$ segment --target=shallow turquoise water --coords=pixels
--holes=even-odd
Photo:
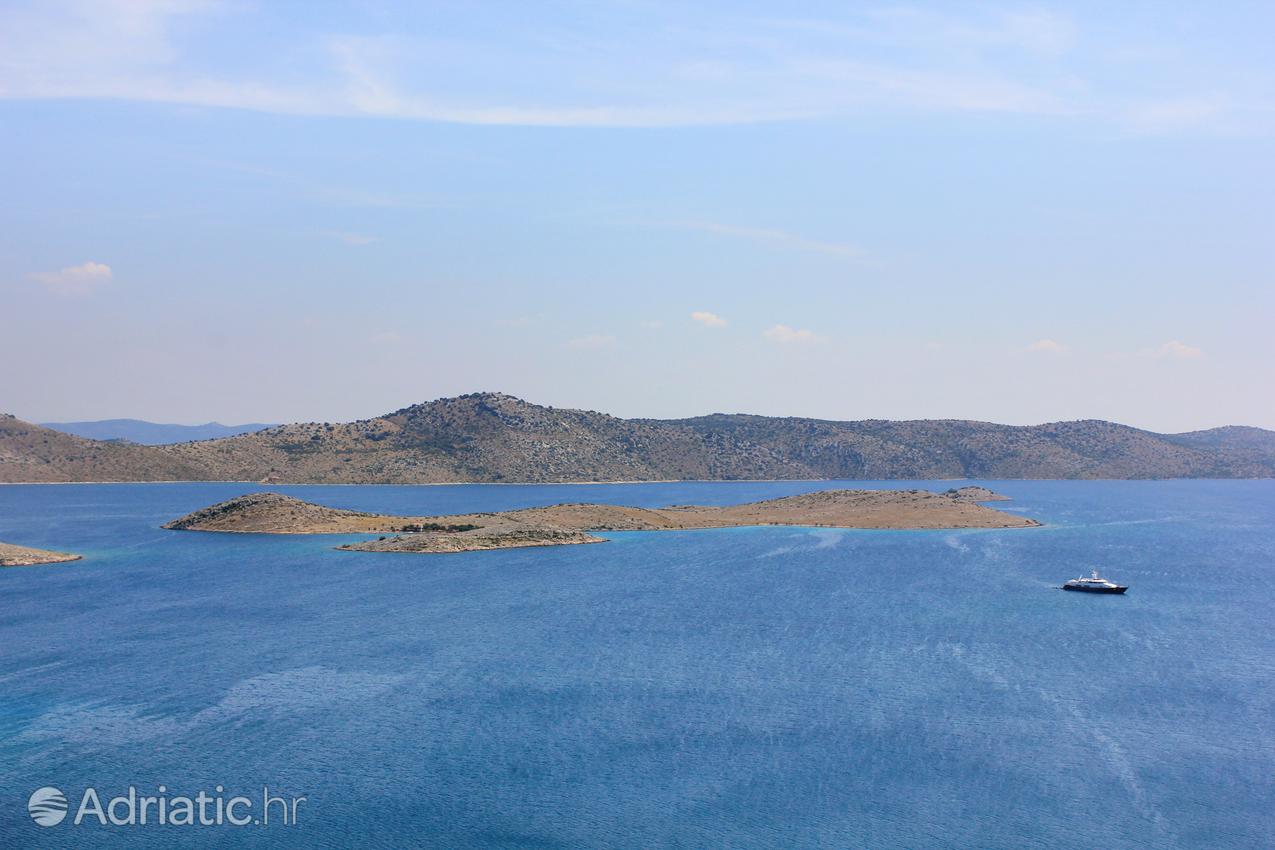
[[[637,847],[1270,848],[1275,832],[1275,481],[1171,482],[992,482],[1015,500],[1003,506],[1047,522],[1041,530],[939,532],[760,529],[611,534],[604,545],[429,556],[333,552],[337,538],[191,534],[158,530],[162,521],[254,487],[219,484],[0,487],[0,540],[85,553],[82,563],[0,571],[0,846]],[[834,486],[829,482],[574,486],[274,487],[328,505],[405,513],[444,513],[585,500],[647,505],[739,502]],[[306,798],[295,826],[36,826],[26,813],[27,795],[44,784],[64,789],[74,810],[88,785],[107,799],[134,785],[144,794],[213,791],[259,796],[261,786]],[[1054,586],[1093,565],[1132,588],[1125,598],[1064,594]]]

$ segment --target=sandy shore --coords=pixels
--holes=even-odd
[[[1039,526],[1037,521],[984,507],[976,502],[1005,498],[984,489],[961,489],[940,493],[918,490],[830,490],[732,506],[671,506],[655,509],[584,503],[556,505],[510,511],[416,517],[382,515],[331,508],[272,493],[249,494],[195,512],[165,525],[169,529],[270,534],[371,533],[400,535],[338,547],[358,551],[452,552],[485,549],[600,542],[588,532],[694,529],[773,525],[873,529],[1021,528]]]
[[[59,563],[79,560],[82,556],[74,554],[44,550],[4,543],[0,542],[0,567],[26,566]]]

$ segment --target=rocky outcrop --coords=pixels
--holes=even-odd
[[[971,485],[946,490],[942,495],[959,500],[976,502],[999,501],[1005,501],[1009,498],[982,486]]]

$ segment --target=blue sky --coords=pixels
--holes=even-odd
[[[218,2],[45,2],[0,8],[0,310],[0,408],[34,420],[131,416],[168,421],[340,420],[370,416],[425,399],[483,389],[628,416],[678,416],[724,411],[848,418],[973,418],[1021,424],[1096,416],[1169,432],[1236,422],[1275,427],[1273,113],[1270,3],[884,4],[613,3],[349,4]]]

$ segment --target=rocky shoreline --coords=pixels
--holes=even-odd
[[[343,545],[335,548],[344,551],[418,553],[431,553],[438,554],[499,549],[603,543],[606,539],[580,531],[546,528],[525,528],[468,535],[464,534],[414,533]]]

